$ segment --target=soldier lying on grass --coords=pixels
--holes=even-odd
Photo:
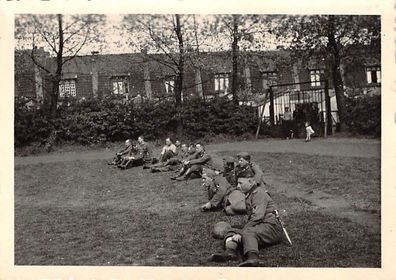
[[[246,203],[248,214],[248,221],[242,229],[229,228],[224,236],[224,252],[214,254],[209,257],[209,261],[216,262],[224,262],[232,260],[239,260],[238,252],[241,251],[244,261],[238,266],[258,266],[259,262],[259,248],[265,245],[278,243],[284,239],[283,232],[283,228],[277,214],[277,208],[273,200],[265,189],[257,184],[254,179],[250,178],[247,179],[239,178],[237,188],[246,195]]]

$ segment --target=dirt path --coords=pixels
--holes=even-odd
[[[310,209],[334,216],[348,219],[358,224],[365,226],[370,232],[377,233],[381,233],[381,218],[380,213],[367,212],[354,209],[350,202],[346,199],[340,196],[335,196],[319,190],[312,191],[308,193],[296,184],[292,185],[284,183],[281,179],[267,177],[266,181],[270,186],[270,192],[272,190],[291,198],[295,198],[304,200],[310,202]]]
[[[227,143],[207,145],[207,150],[216,152],[227,151],[242,151],[255,152],[278,153],[298,153],[314,155],[322,155],[371,158],[380,158],[381,150],[381,145],[379,140],[331,138],[326,139],[320,138],[306,144],[302,139],[286,140],[279,140],[275,139],[254,141],[247,141]],[[111,159],[114,155],[114,151],[107,149],[99,149],[94,151],[53,153],[45,155],[22,157],[15,157],[15,165],[19,165],[43,163],[59,162],[79,160],[88,160]],[[159,149],[155,149],[154,154],[159,153]]]

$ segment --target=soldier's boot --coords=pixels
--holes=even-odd
[[[238,265],[241,267],[255,267],[259,265],[259,261],[258,254],[257,252],[248,252],[246,255],[246,260]]]
[[[180,174],[182,175],[177,176],[175,179],[175,180],[180,181],[186,180],[190,178],[191,174],[191,170],[189,169],[188,169],[184,172]]]
[[[186,169],[183,167],[182,169],[169,179],[173,180],[177,180],[175,179],[181,176],[186,172]]]
[[[238,260],[238,256],[236,251],[231,249],[226,249],[224,252],[212,254],[208,259],[209,262],[223,262],[232,261],[236,261]]]
[[[190,177],[188,175],[184,174],[184,175],[176,177],[175,180],[178,181],[183,181],[188,179]]]
[[[161,171],[159,168],[155,167],[151,167],[151,171],[150,169],[151,173],[156,173]]]

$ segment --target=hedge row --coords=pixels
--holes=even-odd
[[[21,147],[36,143],[44,144],[56,131],[56,142],[63,142],[83,144],[91,144],[110,141],[119,141],[128,138],[136,139],[139,135],[143,135],[150,140],[176,135],[177,117],[174,103],[169,101],[160,104],[144,103],[138,105],[108,98],[106,99],[90,99],[59,107],[57,117],[50,119],[41,109],[29,110],[16,100],[15,113],[15,147]],[[197,139],[209,135],[225,134],[231,136],[236,136],[248,133],[255,133],[257,122],[256,110],[248,106],[237,106],[228,100],[218,98],[205,103],[200,99],[193,99],[183,104],[182,112],[183,136],[187,139]]]
[[[381,96],[377,95],[373,96],[360,96],[353,98],[347,99],[347,125],[350,131],[355,134],[375,136],[376,137],[381,137]]]

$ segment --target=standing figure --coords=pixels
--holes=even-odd
[[[309,122],[305,122],[306,136],[306,137],[305,141],[307,142],[311,141],[311,135],[315,133],[311,126]]]
[[[285,107],[285,111],[283,116],[282,123],[283,126],[284,136],[286,139],[293,138],[294,136],[293,117],[293,115],[291,111],[290,113],[289,107]]]

